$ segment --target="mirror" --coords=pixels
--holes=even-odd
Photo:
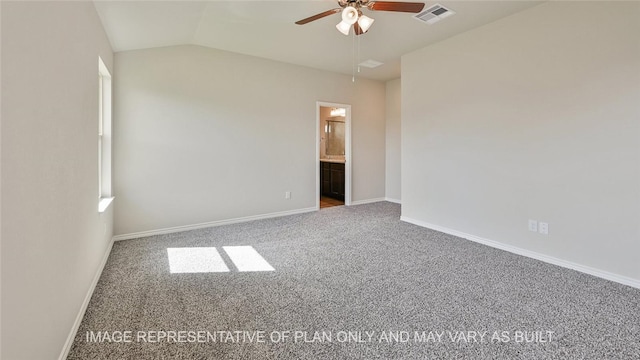
[[[326,155],[345,155],[345,125],[344,121],[334,120],[326,120],[325,130],[326,148]]]

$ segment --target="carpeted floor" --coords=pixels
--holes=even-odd
[[[495,249],[399,221],[399,205],[384,203],[326,209],[318,212],[119,242],[115,244],[77,335],[68,359],[347,359],[640,359],[640,290]],[[216,273],[169,273],[167,247],[216,247],[231,271]],[[276,271],[239,273],[221,247],[250,244]]]

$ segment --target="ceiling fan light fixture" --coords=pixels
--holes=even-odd
[[[365,15],[361,15],[358,20],[358,24],[362,30],[363,33],[367,31],[369,31],[368,30],[375,20]]]
[[[351,24],[342,21],[336,25],[337,30],[341,32],[341,33],[345,35],[349,35],[350,27],[351,29]]]
[[[351,6],[346,6],[342,12],[342,21],[350,25],[354,24],[358,19],[358,11],[355,7]]]

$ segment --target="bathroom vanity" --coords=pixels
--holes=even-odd
[[[337,159],[320,159],[320,189],[321,195],[343,201],[345,196],[345,161]]]

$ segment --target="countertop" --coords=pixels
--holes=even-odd
[[[335,159],[325,158],[321,158],[320,161],[323,162],[337,163],[341,163],[344,164],[346,162],[345,159]]]

